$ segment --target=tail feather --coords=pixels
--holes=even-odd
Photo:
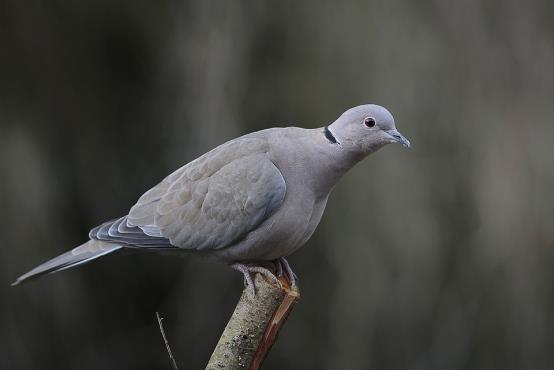
[[[39,277],[43,275],[52,273],[87,263],[97,258],[122,248],[123,246],[95,240],[89,240],[89,241],[74,249],[56,257],[36,267],[18,278],[15,282],[10,285],[14,286],[19,284],[22,282]]]

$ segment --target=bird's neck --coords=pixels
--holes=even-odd
[[[326,199],[330,192],[346,172],[366,156],[358,153],[347,143],[341,143],[339,138],[333,139],[324,127],[315,129],[306,129],[294,127],[290,127],[273,131],[274,141],[280,141],[284,145],[275,146],[272,151],[271,158],[283,174],[287,185],[287,191],[303,193],[294,189],[310,190],[315,198]]]
[[[312,150],[303,151],[307,165],[304,170],[308,171],[311,178],[316,179],[311,186],[318,195],[327,196],[332,189],[347,171],[351,169],[358,162],[365,157],[365,154],[358,153],[345,144],[341,143],[339,138],[335,137],[326,127],[312,130],[311,140],[316,144],[311,146]]]

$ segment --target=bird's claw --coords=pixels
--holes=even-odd
[[[258,273],[266,277],[272,282],[277,285],[281,288],[283,288],[281,283],[277,277],[269,270],[263,267],[254,265],[249,265],[241,263],[235,263],[230,266],[234,269],[241,272],[243,275],[247,286],[249,286],[252,290],[253,295],[257,294],[256,293],[256,288],[251,273]]]
[[[291,287],[294,288],[296,287],[298,279],[297,275],[295,274],[287,260],[283,257],[281,257],[273,261],[274,264],[276,268],[277,276],[280,277],[282,276],[285,271],[288,279]]]
[[[236,270],[241,272],[243,274],[245,286],[250,287],[254,296],[256,293],[256,289],[252,275],[254,273],[259,273],[264,276],[273,283],[282,289],[283,286],[279,279],[281,277],[286,274],[291,288],[296,288],[298,279],[297,275],[295,274],[287,260],[283,257],[282,257],[272,261],[275,267],[275,274],[267,268],[256,265],[246,264],[237,262],[232,264],[231,267]]]

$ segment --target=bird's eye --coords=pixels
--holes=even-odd
[[[370,117],[366,117],[368,118],[365,118],[364,123],[366,126],[371,128],[375,126],[376,122],[374,118]]]

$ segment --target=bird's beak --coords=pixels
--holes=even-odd
[[[411,145],[408,139],[405,138],[401,133],[394,129],[389,130],[385,131],[394,141],[402,145],[407,148],[410,148]]]

